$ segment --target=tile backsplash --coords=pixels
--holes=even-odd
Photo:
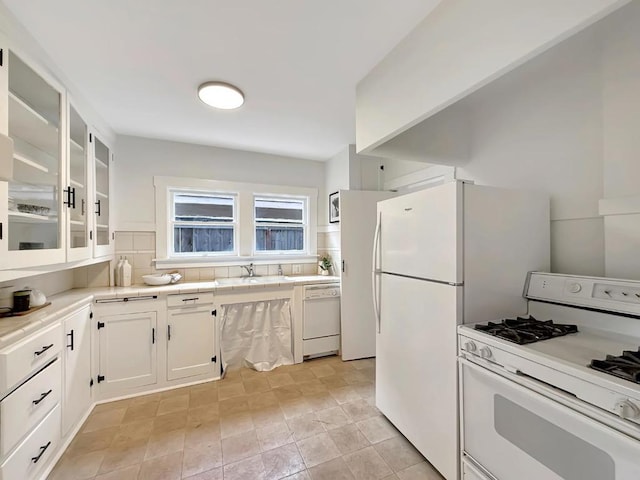
[[[325,253],[331,257],[333,267],[332,268],[330,273],[334,275],[339,275],[340,273],[342,257],[341,259],[340,238],[340,230],[324,232],[318,233],[318,253],[321,255]]]
[[[83,267],[80,267],[73,270],[73,284],[74,288],[93,288],[109,286],[112,284],[111,262],[108,261]]]
[[[132,283],[137,284],[143,283],[141,276],[157,272],[153,266],[152,261],[155,257],[155,232],[126,232],[122,231],[115,234],[115,258],[111,266],[111,276],[113,281],[115,267],[120,258],[127,258],[132,267]]]
[[[132,265],[132,283],[137,284],[143,283],[142,276],[148,274],[168,271],[155,269],[152,260],[156,257],[155,246],[155,232],[130,232],[120,231],[115,233],[115,259],[111,266],[111,282],[113,282],[113,270],[120,257],[126,257]],[[204,281],[219,278],[238,277],[243,275],[247,272],[240,266],[222,266],[220,267],[197,267],[176,269],[183,277],[185,281]],[[282,270],[285,275],[294,275],[294,265],[299,266],[299,274],[311,275],[317,273],[317,263],[303,263],[301,264],[282,264]],[[278,263],[266,265],[255,265],[255,271],[257,275],[278,275]],[[325,234],[319,234],[319,253],[327,252],[334,258],[334,253],[320,247],[320,236]]]

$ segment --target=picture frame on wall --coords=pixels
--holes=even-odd
[[[337,191],[330,194],[329,197],[329,223],[339,223],[340,219],[340,199],[339,192]]]

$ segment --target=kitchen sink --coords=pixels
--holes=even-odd
[[[269,276],[263,276],[223,278],[216,279],[215,281],[221,286],[263,285],[278,284],[286,284],[296,282],[303,282],[318,281],[318,276],[311,275],[305,276],[292,276],[273,275]],[[327,279],[327,282],[332,282],[336,281],[334,277],[330,279]]]
[[[234,285],[261,284],[269,284],[285,282],[289,279],[283,276],[254,276],[252,277],[244,277],[226,278],[222,278],[216,279],[216,282],[221,285]]]

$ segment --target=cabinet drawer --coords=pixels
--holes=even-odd
[[[214,300],[213,293],[209,292],[209,293],[180,294],[178,295],[168,295],[167,300],[167,305],[170,307],[180,307],[197,305],[212,304]]]
[[[14,345],[0,351],[0,392],[5,392],[10,388],[26,377],[32,372],[42,367],[52,360],[61,351],[62,337],[62,331],[61,324],[57,323],[22,340]]]
[[[59,447],[60,439],[60,405],[58,404],[43,420],[0,467],[0,480],[29,480],[38,478],[38,474],[51,460],[56,451]]]
[[[335,351],[339,351],[340,347],[340,335],[334,335],[325,337],[303,340],[303,355],[313,355],[332,352]]]
[[[61,361],[57,360],[21,386],[0,402],[0,457],[4,457],[32,427],[38,423],[61,399]]]

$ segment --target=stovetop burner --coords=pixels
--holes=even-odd
[[[515,319],[505,319],[498,323],[490,322],[486,325],[476,325],[475,329],[506,340],[522,345],[578,332],[577,325],[559,324],[555,324],[552,320],[540,321],[531,316],[527,318],[519,317]]]
[[[640,347],[637,352],[631,351],[623,351],[622,356],[617,356],[607,355],[605,360],[599,360],[595,359],[591,361],[590,367],[597,370],[628,380],[635,383],[640,383]]]

